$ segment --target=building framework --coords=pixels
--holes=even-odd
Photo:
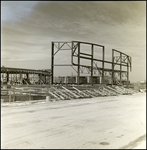
[[[32,84],[48,84],[50,83],[51,72],[50,68],[49,70],[39,70],[27,69],[17,68],[1,67],[1,82],[17,84],[17,83],[22,84],[31,84],[30,82],[32,81]],[[38,81],[35,80],[35,76],[37,75],[38,79]]]
[[[41,70],[26,69],[18,68],[1,67],[1,82],[6,82],[6,83],[10,82],[23,84],[54,84],[54,71],[56,66],[60,66],[61,67],[65,66],[69,66],[76,72],[77,76],[77,81],[76,81],[79,86],[80,82],[81,84],[80,79],[83,75],[86,72],[90,77],[90,83],[92,86],[95,82],[94,81],[94,77],[99,76],[101,77],[101,84],[105,83],[105,78],[108,74],[109,75],[111,79],[111,84],[120,84],[124,81],[124,77],[127,84],[129,83],[129,68],[131,72],[132,64],[132,58],[126,54],[122,52],[115,49],[112,49],[111,61],[105,60],[105,47],[102,45],[100,45],[92,43],[77,41],[71,41],[69,42],[52,42],[51,53],[51,69]],[[54,60],[56,56],[56,54],[60,51],[65,51],[63,50],[70,52],[70,63],[61,64],[61,63],[56,64]],[[83,64],[82,60],[91,62],[89,64],[85,63]],[[36,75],[38,78],[37,83],[34,79]],[[95,55],[98,54],[102,53],[100,58]],[[87,46],[86,49],[88,46],[88,51],[82,46]],[[29,81],[35,81],[33,82],[29,83],[31,82]],[[106,65],[109,64],[109,67]]]
[[[77,83],[79,86],[80,82],[80,78],[81,74],[85,71],[89,74],[90,74],[91,80],[91,85],[93,85],[93,80],[94,74],[98,73],[102,78],[102,83],[104,83],[104,79],[107,73],[108,74],[112,77],[111,78],[112,84],[121,84],[123,80],[122,81],[122,76],[126,78],[126,82],[128,85],[129,81],[129,67],[131,72],[132,64],[132,58],[126,54],[120,51],[113,49],[112,50],[112,61],[109,61],[105,60],[105,47],[102,45],[100,45],[92,43],[77,41],[72,41],[70,42],[52,42],[51,61],[51,84],[54,84],[54,70],[56,66],[71,66],[77,73]],[[71,51],[71,63],[69,64],[57,64],[54,62],[55,56],[59,51],[65,51],[63,50]],[[81,51],[81,49],[83,45],[85,45],[89,47],[89,53],[85,51]],[[89,60],[91,64],[92,65],[82,64],[81,63],[82,59],[83,60]],[[102,56],[100,59],[96,58],[95,53],[100,53],[101,50]],[[108,64],[112,67],[106,67],[106,64]],[[119,69],[116,69],[116,66],[119,66]],[[75,63],[75,57],[77,61]],[[101,63],[101,65],[98,64]]]

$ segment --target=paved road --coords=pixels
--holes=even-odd
[[[72,148],[79,149],[121,149],[130,148],[132,149],[140,145],[143,146],[140,148],[145,148],[145,146],[139,143],[146,140],[146,93],[138,93],[133,95],[126,95],[106,97],[99,97],[90,99],[70,100],[54,102],[27,104],[18,106],[15,105],[7,106],[2,105],[1,110],[1,148],[10,148],[41,149],[46,148],[51,149],[74,149]]]

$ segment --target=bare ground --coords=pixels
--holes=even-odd
[[[17,148],[32,149],[68,149],[117,149],[125,149],[129,148],[131,149],[140,148],[145,149],[146,133],[146,93],[138,93],[131,95],[125,95],[106,97],[100,97],[88,99],[58,101],[56,102],[49,102],[41,101],[33,104],[24,102],[25,103],[17,103],[5,104],[7,103],[1,105],[1,148],[4,149],[12,148],[19,149]]]

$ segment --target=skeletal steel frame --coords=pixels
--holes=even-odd
[[[38,75],[40,84],[51,84],[45,79],[49,78],[50,81],[51,74],[51,70],[35,70],[31,69],[15,68],[5,67],[1,67],[1,75],[2,79],[4,75],[6,76],[5,79],[6,77],[6,82],[9,82],[10,74],[12,79],[12,75],[13,75],[13,79],[10,80],[12,81],[12,80],[16,82],[20,80],[18,79],[22,79],[22,76],[25,76],[26,80],[27,79],[33,78],[35,76],[33,75]],[[42,78],[43,76],[45,80],[43,83]],[[17,76],[18,74],[19,76],[19,77]],[[32,74],[32,77],[31,76]]]
[[[112,49],[112,62],[108,61],[105,60],[105,47],[102,45],[100,45],[92,43],[77,41],[71,41],[69,42],[52,42],[51,57],[51,84],[54,84],[54,67],[57,66],[71,66],[77,73],[77,83],[79,86],[80,82],[80,73],[85,69],[88,71],[86,72],[91,74],[91,85],[93,85],[93,73],[97,70],[102,77],[102,82],[103,84],[104,80],[105,73],[109,73],[111,76],[112,80],[112,84],[114,84],[114,77],[117,73],[119,77],[118,83],[121,83],[122,81],[122,76],[124,73],[127,78],[127,85],[129,82],[129,66],[131,72],[132,64],[132,58],[124,53],[114,49]],[[71,52],[71,64],[55,64],[54,61],[55,55],[62,50],[70,50]],[[102,48],[102,57],[103,58],[99,59],[94,58],[94,46]],[[81,52],[81,44],[90,45],[91,47],[91,54]],[[80,63],[81,59],[89,60],[91,61],[91,65],[90,66],[86,65],[83,65]],[[105,63],[111,64],[111,69],[109,68],[105,68]],[[117,70],[115,69],[115,65],[116,66],[119,65],[121,69]],[[127,67],[127,71],[122,70],[122,66]],[[78,60],[77,64],[76,62],[75,64],[73,60],[75,58],[79,59]],[[100,67],[98,66],[98,62],[100,62],[102,63],[102,67]],[[64,48],[65,44],[68,48]],[[74,66],[78,66],[76,70]],[[118,55],[115,54],[117,53]]]

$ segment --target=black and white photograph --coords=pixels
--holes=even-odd
[[[1,148],[4,149],[146,149],[146,1],[1,1]]]

